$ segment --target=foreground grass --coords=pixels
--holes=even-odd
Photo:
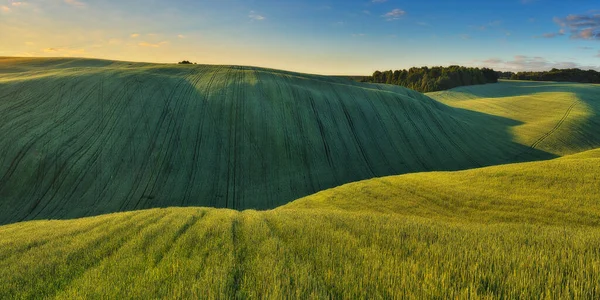
[[[482,86],[469,92],[451,91],[451,98],[434,100],[422,94],[395,86],[363,84],[335,77],[321,76],[250,67],[196,65],[187,66],[134,63],[80,59],[0,58],[0,216],[0,224],[47,218],[73,218],[140,209],[176,206],[199,206],[242,209],[270,209],[325,189],[364,179],[426,171],[458,170],[500,164],[547,159],[600,146],[598,102],[599,88],[592,85],[568,85],[538,84],[534,87],[520,86],[518,82]]]
[[[600,294],[600,190],[599,182],[600,152],[595,151],[553,161],[502,166],[461,172],[416,174],[370,180],[347,185],[299,200],[277,209],[264,212],[198,208],[171,208],[122,213],[68,221],[30,221],[0,227],[0,298],[127,298],[192,297],[215,298],[247,297],[296,298],[467,298],[599,298]]]

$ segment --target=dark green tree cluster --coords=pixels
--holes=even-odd
[[[420,67],[422,68],[413,67],[408,70],[384,71],[375,71],[371,77],[366,77],[364,81],[376,83],[383,83],[403,86],[421,92],[430,92],[450,89],[455,87],[482,84],[498,82],[498,75],[496,71],[486,68],[471,68],[459,66],[450,66],[448,67]]]
[[[197,63],[193,63],[187,60],[184,60],[178,63],[179,64],[195,64]]]
[[[539,72],[520,72],[512,75],[511,78],[513,80],[522,80],[545,81],[573,82],[586,83],[600,83],[600,73],[596,71],[592,70],[583,70],[575,68],[573,69],[557,69],[555,68],[549,71]]]
[[[511,79],[514,74],[515,74],[514,72],[506,71],[507,72],[498,71],[497,74],[499,79]]]

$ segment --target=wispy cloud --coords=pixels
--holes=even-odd
[[[76,0],[64,0],[65,3],[79,8],[82,8],[86,6],[86,3]]]
[[[7,13],[11,11],[11,8],[7,6],[3,6],[5,5],[1,6],[0,7],[0,11],[3,12]]]
[[[142,42],[138,43],[138,46],[145,47],[154,48],[158,48],[163,46],[169,43],[166,41],[161,41],[163,42],[156,43]]]
[[[250,11],[250,14],[248,16],[251,20],[256,21],[262,21],[266,19],[264,16],[259,14],[254,11]]]
[[[184,39],[187,37],[185,35],[181,34],[180,34],[176,36],[180,39]]]
[[[554,22],[560,26],[562,31],[563,32],[568,29],[570,33],[570,37],[573,39],[600,40],[600,13],[591,13],[589,14],[569,15],[564,18],[554,18]]]
[[[404,10],[400,9],[393,9],[393,10],[383,15],[384,18],[389,21],[399,19],[407,13]]]
[[[547,33],[540,35],[542,36],[536,36],[536,38],[554,38],[559,36],[563,36],[565,35],[565,31],[566,30],[562,29],[557,32]]]
[[[58,47],[52,47],[48,48],[45,48],[41,50],[45,53],[46,53],[54,55],[66,57],[75,56],[80,56],[86,53],[86,50],[82,48],[77,49]]]
[[[501,24],[502,26],[502,21],[498,20],[494,20],[496,21],[493,21],[483,25],[469,26],[472,28],[479,30],[484,31],[488,29],[499,27]]]
[[[487,60],[481,61],[485,66],[494,68],[499,70],[520,71],[545,71],[554,68],[561,69],[570,68],[591,69],[600,70],[600,66],[582,65],[578,63],[569,61],[552,61],[542,57],[534,57],[522,55],[517,55],[511,60],[504,60],[497,58],[491,58]]]
[[[140,36],[140,34],[136,33],[134,33],[129,36],[132,38],[136,38]]]

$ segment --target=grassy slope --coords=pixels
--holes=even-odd
[[[598,298],[600,294],[600,174],[600,150],[550,161],[518,164],[458,172],[412,174],[353,183],[304,198],[274,210],[262,212],[196,208],[159,209],[122,213],[68,221],[30,221],[0,227],[0,297],[64,298],[85,297],[120,298],[190,297],[247,296],[280,298],[284,295],[300,298],[407,298],[497,297],[502,298]]]
[[[511,132],[517,142],[547,152],[562,156],[588,150],[597,147],[600,142],[598,131],[600,124],[600,85],[569,83],[518,81],[502,81],[498,84],[463,87],[451,90],[426,94],[437,100],[454,107],[461,108],[502,117],[517,121],[522,123],[511,128]]]
[[[79,59],[27,59],[1,58],[0,63],[0,171],[0,224],[24,220],[51,218],[70,218],[146,208],[173,206],[205,206],[235,208],[271,208],[324,189],[367,178],[431,170],[453,170],[513,162],[551,158],[556,155],[530,148],[513,140],[512,131],[523,123],[510,119],[444,105],[421,94],[397,87],[363,84],[340,78],[310,75],[248,67],[159,65]],[[582,132],[573,143],[578,150],[596,143],[590,132]],[[549,121],[535,135],[551,130],[554,125]],[[585,125],[586,115],[576,115]]]

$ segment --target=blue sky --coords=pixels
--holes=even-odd
[[[469,66],[486,66],[501,70],[542,70],[554,67],[574,67],[600,69],[600,3],[596,1],[505,0],[485,1],[422,0],[418,1],[375,0],[350,1],[202,0],[198,1],[182,0],[161,1],[147,0],[34,0],[26,1],[0,0],[0,56],[72,56],[155,62],[174,62],[185,59],[199,63],[251,65],[322,74],[370,74],[375,70],[407,68],[412,66],[457,64]]]

